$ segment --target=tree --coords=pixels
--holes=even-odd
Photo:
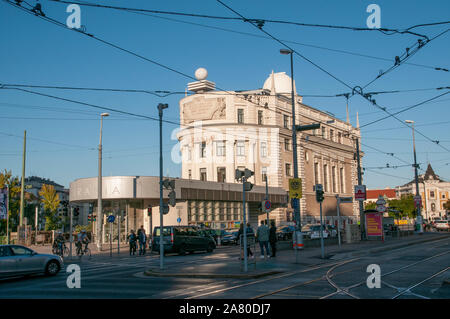
[[[444,207],[448,212],[450,209],[450,199],[445,203],[444,202]]]
[[[63,220],[58,213],[58,209],[60,202],[59,198],[55,190],[54,186],[45,184],[44,183],[39,194],[41,197],[41,201],[44,206],[44,215],[46,219],[46,227],[45,225],[46,230],[55,230],[61,228],[63,224]]]
[[[388,200],[389,207],[394,208],[402,212],[399,217],[404,217],[415,218],[417,214],[417,212],[414,203],[413,194],[408,194],[410,195],[403,195],[400,199]]]
[[[10,228],[11,231],[16,224],[16,223],[19,212],[20,206],[20,193],[21,189],[20,185],[20,181],[18,177],[13,177],[11,171],[4,170],[4,172],[0,172],[0,188],[8,187],[9,191],[9,206]],[[4,221],[0,221],[0,233],[6,233],[6,220]]]

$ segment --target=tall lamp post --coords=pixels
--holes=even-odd
[[[103,117],[106,117],[110,115],[109,113],[101,113],[100,130],[99,149],[98,147],[99,152],[98,157],[98,209],[97,216],[98,214],[97,221],[97,247],[100,252],[102,248],[102,227],[103,223],[102,206],[102,133],[103,121]]]
[[[162,128],[163,110],[168,108],[168,104],[158,103],[159,125],[159,140],[160,152],[159,154],[160,174],[159,178],[160,182],[160,204],[159,208],[160,212],[160,263],[160,269],[163,270],[164,268],[164,251],[163,232],[164,234],[163,227],[163,217],[164,211],[163,213],[164,208],[163,201],[163,157],[162,136],[163,132]]]
[[[293,51],[288,49],[280,49],[280,53],[286,55],[290,54],[291,80],[291,92],[292,114],[292,134],[293,156],[294,178],[298,178],[298,170],[297,147],[297,133],[295,115],[295,99],[294,85],[293,62]],[[297,198],[293,198],[294,213],[294,217],[296,225],[297,230],[301,231],[301,227],[300,208],[299,201]]]
[[[411,120],[406,120],[405,122],[409,124],[411,124],[412,128],[413,146],[414,160],[415,176],[416,192],[416,196],[420,196],[419,188],[418,175],[418,167],[416,158],[415,137],[414,126],[415,122]],[[417,214],[416,221],[419,225],[418,233],[423,233],[422,218],[421,213],[421,209],[420,205],[417,205]]]

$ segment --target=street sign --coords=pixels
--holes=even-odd
[[[339,197],[340,204],[341,203],[352,203],[353,201],[353,197]]]
[[[354,195],[355,199],[355,200],[362,201],[366,200],[366,186],[364,185],[355,185],[354,189],[355,189]]]
[[[414,200],[415,208],[421,207],[422,205],[422,201],[421,196],[414,196]]]
[[[386,211],[386,207],[383,205],[378,205],[377,207],[376,205],[376,210],[379,212],[384,212]]]
[[[181,223],[181,218],[179,216],[177,219],[177,223]]]
[[[289,194],[290,198],[298,198],[296,199],[302,198],[302,179],[300,178],[290,178],[289,181]]]
[[[271,202],[269,200],[266,200],[262,201],[262,208],[264,212],[269,212],[271,208]]]
[[[376,205],[385,205],[386,203],[386,202],[383,196],[380,195],[377,201],[376,200]]]
[[[107,219],[107,220],[109,223],[113,223],[115,220],[115,216],[113,215],[109,215]]]

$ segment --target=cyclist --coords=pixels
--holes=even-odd
[[[82,230],[77,236],[77,241],[76,245],[78,249],[77,248],[77,253],[78,251],[81,255],[84,251],[86,251],[88,247],[89,241],[88,237],[86,233],[86,230]],[[83,244],[85,244],[85,248],[83,251]]]
[[[58,231],[53,246],[56,250],[57,254],[61,255],[62,256],[64,252],[65,240],[64,236],[63,236],[61,231]]]

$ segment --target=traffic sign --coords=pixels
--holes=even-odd
[[[376,205],[385,205],[386,203],[386,202],[383,196],[380,195],[377,201],[376,200]]]
[[[386,207],[383,205],[378,205],[377,207],[376,205],[376,210],[379,212],[384,212],[386,211]]]
[[[115,220],[115,216],[113,215],[109,215],[107,219],[107,220],[109,223],[113,223]]]
[[[262,208],[264,212],[269,212],[271,208],[271,202],[269,200],[266,200],[262,201]]]
[[[290,179],[289,180],[289,194],[290,198],[302,198],[302,179],[300,178],[292,178]]]
[[[355,195],[355,200],[362,201],[366,200],[366,186],[364,185],[355,185],[354,190],[355,188],[354,197]]]
[[[179,216],[177,219],[178,224],[179,223],[181,223],[181,218]]]

